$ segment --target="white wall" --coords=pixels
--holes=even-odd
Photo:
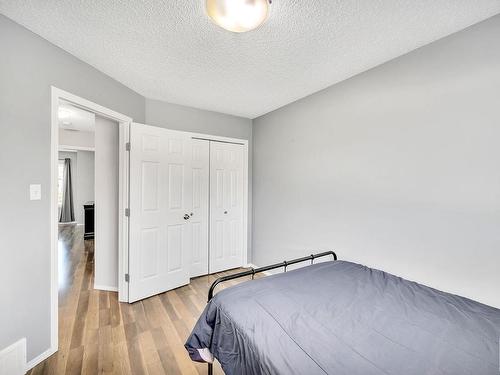
[[[94,142],[94,132],[84,131],[73,131],[65,129],[59,128],[59,145],[64,146],[84,148],[90,148],[90,149],[94,148],[95,143]]]
[[[76,154],[77,156],[77,165],[76,186],[75,213],[76,219],[78,224],[84,224],[84,212],[83,205],[88,202],[95,200],[94,185],[94,177],[95,173],[94,168],[94,151],[82,151],[78,150]]]
[[[117,290],[118,286],[118,217],[119,201],[118,176],[119,156],[118,151],[119,129],[118,124],[110,120],[96,116],[95,131],[95,243],[94,263],[95,269],[94,287],[98,289]]]
[[[253,263],[262,265],[329,249],[335,250],[341,259],[362,263],[500,308],[500,15],[254,120],[254,199]]]

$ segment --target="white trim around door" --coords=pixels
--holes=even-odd
[[[50,235],[51,241],[50,262],[51,284],[51,325],[50,329],[51,335],[50,348],[28,364],[27,370],[47,358],[58,350],[58,253],[57,249],[58,235],[58,225],[57,221],[58,213],[57,201],[58,155],[59,128],[58,111],[59,103],[63,101],[117,122],[119,123],[120,134],[127,134],[132,118],[70,93],[52,86],[51,87],[51,150],[50,167],[51,173],[50,194]],[[128,206],[128,199],[122,191],[122,184],[120,184],[120,189],[119,210],[118,214],[120,227],[119,254],[122,254],[122,247],[127,247],[127,241],[123,242],[123,238],[128,239],[127,227],[128,223],[123,214],[126,203]],[[128,164],[121,159],[125,157],[126,153],[120,151],[120,175],[124,169]]]

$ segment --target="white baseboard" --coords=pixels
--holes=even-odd
[[[260,268],[254,264],[250,263],[249,263],[245,266],[248,268],[253,268],[255,269]],[[269,271],[268,271],[261,272],[267,276],[273,275],[273,273]]]
[[[1,350],[0,353],[0,370],[2,374],[15,375],[24,375],[26,371],[25,372],[26,362],[26,340],[27,339],[23,338]]]
[[[26,372],[34,367],[43,361],[48,358],[56,352],[57,352],[57,348],[49,348],[49,349],[39,355],[28,362],[25,369]]]
[[[94,289],[106,291],[118,292],[118,287],[108,286],[102,285],[98,285],[94,284]]]

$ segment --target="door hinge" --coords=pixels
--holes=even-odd
[[[131,150],[131,146],[130,142],[127,142],[125,146],[126,150],[126,151],[130,151]]]
[[[125,275],[125,282],[129,282],[130,278],[129,274],[127,272]]]
[[[125,208],[125,215],[126,217],[130,217],[130,209],[129,208]]]

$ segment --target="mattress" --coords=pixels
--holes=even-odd
[[[190,357],[196,361],[210,361],[215,357],[220,362],[225,373],[229,375],[256,374],[416,374],[475,374],[499,374],[500,310],[468,299],[436,290],[381,271],[346,261],[325,262],[280,274],[245,282],[221,291],[207,304],[185,345]]]

